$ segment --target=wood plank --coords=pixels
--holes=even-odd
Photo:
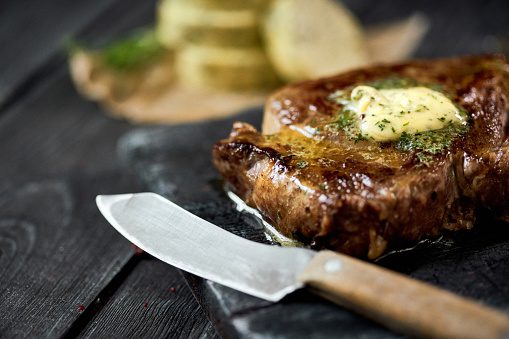
[[[130,176],[122,176],[114,171],[103,175],[49,178],[4,189],[0,197],[0,269],[1,273],[0,278],[0,335],[5,337],[24,336],[22,337],[61,336],[79,316],[81,306],[88,307],[100,291],[132,256],[132,251],[127,241],[123,240],[102,218],[93,203],[97,191],[109,192],[130,191],[137,188],[136,181]]]
[[[30,82],[36,80],[41,80],[40,77],[30,78],[43,64],[54,68],[54,63],[47,63],[55,54],[62,49],[62,44],[65,39],[79,31],[115,2],[121,3],[117,0],[107,0],[90,2],[86,0],[66,1],[51,0],[43,1],[19,0],[15,1],[3,1],[0,13],[0,46],[2,46],[2,53],[0,53],[0,107],[12,95],[20,90],[20,86],[31,86]]]
[[[3,162],[0,167],[0,174],[7,176],[31,176],[72,171],[78,169],[88,172],[93,171],[97,172],[118,167],[118,162],[114,157],[117,138],[132,126],[124,122],[112,120],[100,114],[102,110],[93,103],[86,101],[77,94],[69,78],[67,64],[61,64],[57,70],[45,78],[44,82],[6,112],[0,120],[0,142],[5,149],[2,154]],[[153,20],[156,0],[139,2],[135,0],[123,1],[122,6],[114,6],[107,11],[85,30],[76,37],[79,41],[101,43],[113,39]],[[119,18],[113,23],[111,18]]]
[[[212,325],[207,321],[203,321],[204,317],[203,312],[180,275],[178,270],[162,262],[147,255],[143,255],[141,261],[114,295],[111,302],[107,304],[98,316],[85,328],[80,337],[101,337],[138,338],[142,337],[151,338],[161,337],[184,338],[218,338]]]
[[[75,336],[111,301],[115,306],[115,291],[137,267],[138,259],[129,243],[110,227],[98,211],[94,203],[95,195],[101,193],[118,193],[142,190],[133,173],[115,157],[116,139],[133,126],[105,117],[97,106],[80,98],[73,88],[67,73],[66,66],[62,64],[29,93],[7,110],[0,120],[0,337]],[[90,41],[103,41],[152,20],[155,1],[145,2],[131,0],[109,10],[84,32],[79,36]],[[185,290],[181,277],[173,270],[165,272],[164,278],[181,286],[180,303],[166,305],[165,312],[178,314],[171,325],[159,334],[171,336],[171,331],[178,329],[183,333],[213,335],[213,332],[194,301]],[[149,321],[139,325],[147,331],[154,331]],[[189,309],[180,308],[187,297]],[[118,326],[126,327],[129,323],[119,320]]]

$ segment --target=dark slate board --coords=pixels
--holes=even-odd
[[[223,192],[220,180],[211,163],[210,151],[214,142],[226,136],[234,120],[248,121],[258,126],[262,109],[256,109],[230,119],[181,126],[143,128],[129,133],[120,140],[118,150],[121,158],[133,168],[149,189],[164,195],[196,214],[234,233],[255,241],[266,242],[260,223],[249,215],[238,212]],[[327,337],[346,338],[356,337],[375,338],[391,338],[399,336],[379,326],[335,305],[302,291],[288,297],[279,303],[273,304],[241,293],[226,287],[186,274],[185,275],[197,298],[220,333],[228,337],[243,337],[248,338],[258,335],[291,338]],[[509,286],[506,282],[509,275],[509,226],[485,217],[483,223],[472,232],[454,236],[454,241],[448,239],[432,245],[424,245],[412,251],[392,255],[380,260],[379,264],[442,287],[462,295],[471,297],[509,312]]]

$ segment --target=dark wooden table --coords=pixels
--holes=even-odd
[[[68,75],[64,45],[69,36],[98,45],[134,28],[151,23],[154,19],[155,1],[117,0],[30,1],[16,0],[0,4],[0,176],[0,337],[120,337],[216,337],[215,330],[206,318],[177,270],[147,256],[141,255],[110,227],[94,206],[94,198],[96,194],[140,191],[142,187],[129,169],[117,160],[115,150],[118,137],[135,126],[105,117],[99,107],[82,99],[73,88]]]
[[[64,43],[70,36],[96,45],[113,39],[134,28],[149,24],[154,20],[155,0],[103,0],[45,1],[13,0],[0,2],[0,160],[0,337],[178,337],[218,337],[217,333],[192,295],[179,271],[146,255],[142,255],[108,225],[95,207],[94,197],[99,194],[141,191],[145,188],[133,170],[116,158],[117,138],[136,127],[107,117],[98,106],[81,98],[74,89],[68,76]],[[416,55],[425,57],[505,50],[509,24],[509,11],[504,1],[390,1],[348,0],[348,5],[367,23],[376,23],[402,17],[418,9],[426,12],[434,26]]]

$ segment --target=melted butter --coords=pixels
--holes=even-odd
[[[373,140],[382,142],[396,140],[404,133],[413,134],[428,131],[441,129],[451,124],[467,124],[466,119],[459,110],[444,94],[426,87],[418,87],[391,89],[379,89],[369,86],[357,86],[352,90],[350,98],[345,104],[345,110],[353,111],[357,117],[359,131],[364,136]]]
[[[389,167],[398,168],[407,160],[407,154],[366,144],[357,143],[349,139],[345,136],[338,135],[336,139],[331,140],[307,137],[303,132],[294,128],[285,128],[276,134],[266,136],[264,141],[260,143],[260,146],[274,148],[283,155],[287,156],[291,155],[295,157],[295,161],[305,162],[308,166],[318,166],[322,168],[336,169],[342,167],[348,159],[355,160],[361,162],[372,161]]]

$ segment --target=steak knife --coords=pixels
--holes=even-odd
[[[102,195],[97,197],[96,201],[100,211],[113,227],[132,243],[153,256],[173,266],[212,281],[260,298],[275,302],[296,290],[304,287],[325,298],[378,322],[395,331],[413,336],[444,338],[503,338],[509,336],[509,316],[497,310],[403,275],[345,255],[329,251],[314,251],[303,248],[273,246],[250,241],[235,235],[190,213],[177,205],[154,193],[136,193],[138,194]]]

